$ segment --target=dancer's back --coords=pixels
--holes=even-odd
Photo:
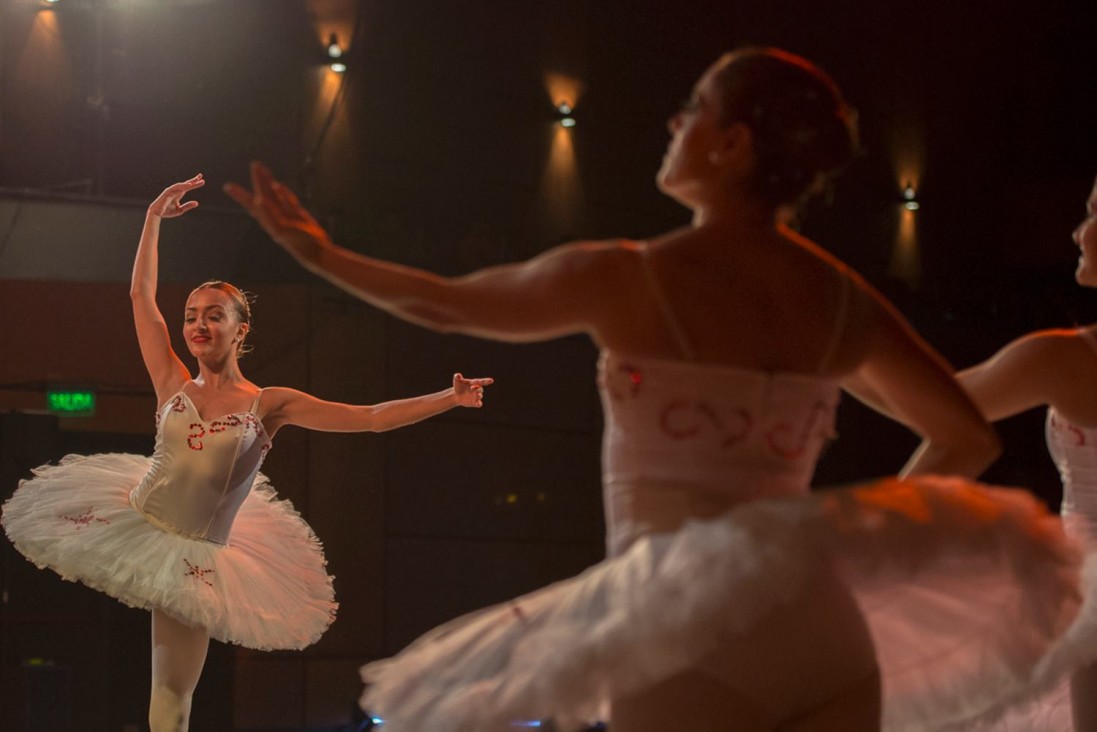
[[[622,552],[634,539],[650,531],[671,531],[691,516],[710,518],[745,500],[807,492],[819,453],[833,433],[834,411],[838,401],[838,364],[852,360],[846,333],[853,299],[864,300],[850,276],[799,240],[776,236],[774,241],[724,244],[733,251],[712,264],[701,260],[705,250],[722,244],[690,233],[650,245],[627,245],[608,255],[622,259],[619,272],[632,307],[641,314],[635,328],[605,333],[602,340],[615,345],[604,349],[598,373],[606,422],[603,451],[603,473],[610,554]],[[814,284],[785,299],[777,291],[791,277]],[[737,267],[736,259],[762,258],[763,269]],[[781,250],[760,256],[747,250],[761,246]],[[856,327],[864,332],[863,304],[858,304]],[[742,317],[757,302],[769,303],[769,307]],[[679,313],[691,313],[687,322]]]

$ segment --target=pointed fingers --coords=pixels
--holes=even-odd
[[[241,206],[250,212],[253,207],[253,197],[250,191],[235,183],[230,182],[223,185],[222,189],[224,193]]]
[[[300,208],[298,199],[294,192],[286,186],[275,179],[272,183],[272,191],[277,201],[286,209],[295,209]]]
[[[274,177],[269,169],[259,161],[253,161],[251,165],[251,174],[253,186],[253,191],[260,196],[268,196],[273,197],[273,192],[272,185],[274,181]]]

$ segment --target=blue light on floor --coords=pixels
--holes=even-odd
[[[516,721],[511,723],[511,727],[530,728],[539,728],[543,726],[543,722],[539,720],[533,720],[531,721]],[[384,724],[383,718],[376,716],[370,716],[365,722],[368,726],[361,728],[366,730],[381,726]]]

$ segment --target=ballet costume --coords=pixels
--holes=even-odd
[[[883,725],[886,730],[910,732],[949,728],[998,709],[1029,689],[1033,670],[1077,612],[1080,551],[1055,517],[1024,491],[990,488],[955,477],[892,479],[811,493],[809,486],[820,451],[833,438],[839,383],[821,375],[842,330],[851,285],[844,274],[831,345],[818,374],[777,373],[700,363],[649,269],[649,284],[681,351],[679,360],[642,357],[606,350],[599,360],[599,388],[605,413],[603,484],[609,557],[581,574],[505,603],[466,615],[429,632],[396,656],[362,666],[362,708],[384,719],[389,730],[475,731],[512,729],[515,722],[552,719],[562,731],[606,719],[612,700],[643,694],[645,689],[686,671],[699,671],[717,678],[749,678],[758,656],[740,657],[730,650],[822,579],[833,575],[852,595],[870,633],[883,684]],[[779,642],[769,655],[784,652]]]
[[[1071,714],[1070,673],[1074,670],[1097,662],[1097,429],[1074,424],[1053,407],[1048,408],[1045,426],[1045,436],[1048,450],[1058,470],[1063,488],[1061,511],[1068,528],[1086,544],[1087,552],[1083,573],[1083,604],[1073,624],[1036,670],[1037,688],[1047,690],[1029,703],[1011,710],[1002,717],[978,728],[1002,732],[1070,732],[1075,729]],[[1088,329],[1079,329],[1080,336],[1097,354],[1097,341]]]
[[[58,464],[39,466],[3,506],[2,526],[17,549],[40,568],[50,568],[67,580],[78,581],[135,608],[158,609],[186,625],[206,629],[212,638],[256,649],[300,649],[315,643],[333,620],[337,606],[320,541],[288,501],[280,500],[259,467],[272,444],[257,414],[262,390],[247,411],[204,420],[189,397],[185,386],[159,409],[154,454],[150,457],[129,454],[67,455]]]

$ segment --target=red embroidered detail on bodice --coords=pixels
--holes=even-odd
[[[695,439],[713,431],[719,438],[721,447],[728,450],[764,428],[761,437],[769,451],[786,460],[801,459],[814,438],[831,439],[834,435],[830,425],[835,406],[821,399],[815,401],[802,422],[779,421],[760,425],[748,408],[715,405],[704,399],[688,397],[673,400],[659,411],[659,428],[666,435],[676,441]],[[627,364],[620,364],[604,377],[602,385],[611,400],[622,402],[639,398],[645,379],[640,369]]]
[[[1050,417],[1050,425],[1053,431],[1061,435],[1066,434],[1070,435],[1074,440],[1074,445],[1080,447],[1086,445],[1086,439],[1085,434],[1081,429],[1061,418],[1052,410]]]

